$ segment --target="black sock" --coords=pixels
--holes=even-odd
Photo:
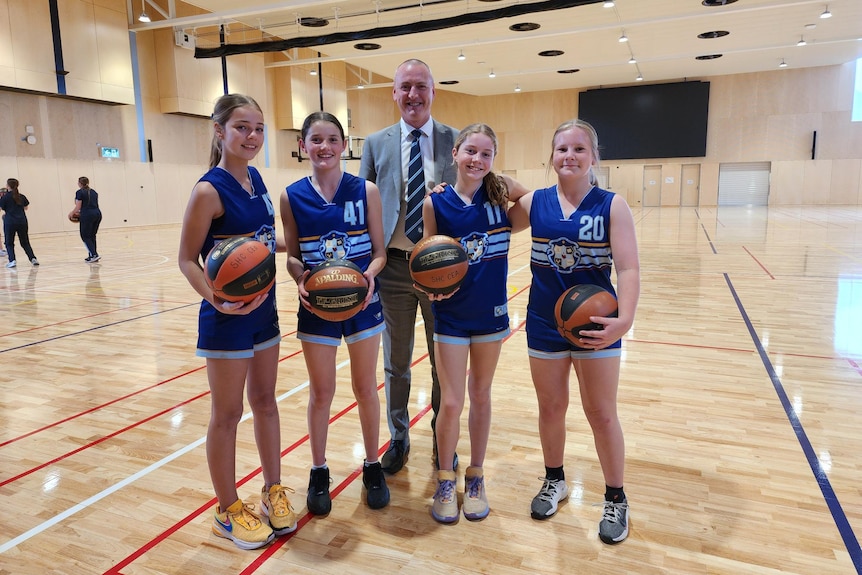
[[[564,480],[565,478],[563,466],[556,468],[551,468],[546,466],[546,478],[552,480]]]
[[[617,488],[611,487],[606,485],[605,500],[609,502],[619,503],[625,500],[626,498],[624,491],[622,487]]]

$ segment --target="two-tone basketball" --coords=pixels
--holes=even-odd
[[[581,284],[568,288],[559,298],[555,306],[555,321],[558,332],[572,344],[578,345],[581,330],[603,330],[603,325],[595,323],[590,320],[590,316],[607,317],[616,317],[618,312],[617,301],[611,293],[596,285],[588,284]]]
[[[207,256],[204,263],[204,272],[207,283],[217,297],[229,302],[249,302],[259,295],[267,292],[275,282],[276,269],[275,256],[264,243],[250,237],[232,237],[221,241],[214,246]]]
[[[466,276],[469,266],[467,254],[460,242],[446,235],[434,235],[420,241],[415,247],[409,260],[409,267],[412,278],[415,284],[428,293],[445,295],[454,292],[460,285]]]
[[[368,292],[368,283],[361,270],[357,265],[348,260],[337,259],[325,261],[313,268],[305,280],[305,288],[309,295],[307,299],[315,314],[328,321],[343,321],[350,318],[360,311]]]

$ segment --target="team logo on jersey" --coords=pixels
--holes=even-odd
[[[346,233],[338,231],[332,231],[325,235],[320,237],[320,244],[318,250],[323,259],[327,260],[338,259],[347,259],[350,249],[349,237]]]
[[[254,234],[254,238],[263,243],[268,247],[270,251],[274,253],[276,249],[276,238],[274,226],[264,225],[259,228]]]
[[[462,238],[461,242],[467,252],[469,266],[480,261],[487,251],[488,247],[488,234],[486,233],[473,232],[468,236]]]
[[[558,238],[549,242],[546,252],[550,264],[561,273],[571,273],[580,261],[581,257],[580,249],[577,243],[567,238]]]

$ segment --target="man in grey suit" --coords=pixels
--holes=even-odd
[[[435,93],[433,78],[427,63],[411,58],[397,67],[394,78],[393,97],[401,112],[401,121],[367,137],[362,152],[359,176],[375,183],[379,188],[382,202],[384,237],[387,247],[387,264],[377,278],[386,327],[383,338],[387,418],[392,440],[381,460],[383,470],[392,474],[397,473],[406,462],[410,450],[408,405],[410,397],[412,357],[417,306],[421,308],[432,371],[432,431],[435,425],[440,403],[440,389],[434,361],[433,332],[434,322],[430,301],[424,293],[414,288],[407,264],[418,233],[421,238],[421,228],[405,231],[407,177],[411,146],[415,139],[419,140],[426,191],[441,182],[453,183],[457,179],[451,151],[459,131],[431,119],[431,107]],[[434,445],[434,458],[436,463],[436,435]]]

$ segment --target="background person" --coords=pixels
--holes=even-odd
[[[26,211],[29,205],[29,201],[25,195],[19,192],[19,180],[10,177],[7,181],[7,193],[0,195],[0,209],[4,210],[3,221],[3,226],[5,237],[5,252],[8,258],[7,268],[15,268],[17,264],[15,252],[15,235],[18,235],[21,245],[32,266],[38,266],[39,264],[30,244]]]
[[[99,207],[99,194],[89,186],[89,179],[83,176],[78,179],[79,188],[75,195],[75,206],[71,213],[78,213],[80,236],[88,251],[88,257],[84,260],[88,262],[96,262],[101,260],[97,250],[96,237],[102,218],[102,213]]]

